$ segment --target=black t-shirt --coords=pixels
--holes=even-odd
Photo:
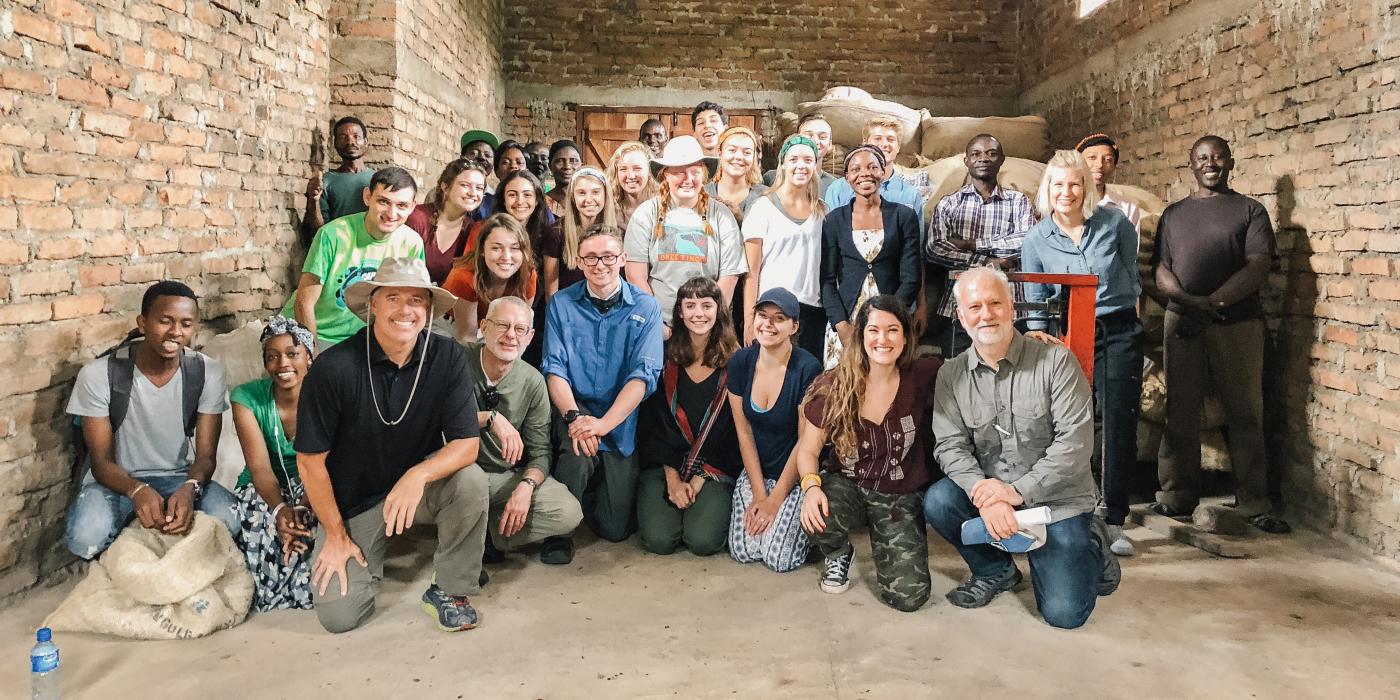
[[[368,327],[318,356],[305,378],[298,405],[295,449],[300,453],[327,453],[327,469],[341,516],[347,520],[379,504],[405,472],[451,440],[478,436],[477,408],[466,350],[449,338],[425,332],[414,347],[407,364],[400,368],[387,358]],[[425,337],[428,344],[422,372],[414,389]],[[368,367],[372,368],[378,412],[372,401]],[[396,421],[409,405],[404,419],[391,427],[380,420]]]
[[[1189,197],[1174,203],[1165,210],[1159,221],[1156,254],[1158,261],[1176,276],[1184,291],[1193,295],[1210,295],[1246,265],[1246,257],[1252,255],[1274,255],[1275,237],[1267,212],[1258,201],[1235,192],[1224,194],[1201,198]],[[1220,311],[1225,323],[1262,318],[1262,308],[1259,295],[1255,293]],[[1174,301],[1169,308],[1180,310]]]
[[[546,230],[541,242],[542,255],[559,259],[559,280],[558,289],[562,290],[585,279],[580,263],[580,268],[569,269],[564,260],[563,247],[563,218],[554,221]]]

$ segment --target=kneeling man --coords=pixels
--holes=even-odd
[[[963,522],[981,516],[994,539],[1003,540],[1018,532],[1015,512],[1018,508],[1048,506],[1052,515],[1043,545],[1028,553],[1037,607],[1046,623],[1059,628],[1076,628],[1087,622],[1099,595],[1107,595],[1117,588],[1120,572],[1117,558],[1110,553],[1105,523],[1093,514],[1096,498],[1090,464],[1094,435],[1090,388],[1074,355],[1058,343],[1031,342],[1015,329],[1012,290],[1005,274],[992,268],[973,268],[959,277],[954,287],[959,320],[971,338],[973,346],[941,367],[935,387],[932,426],[936,442],[935,457],[948,477],[927,490],[923,510],[930,525],[956,548],[971,569],[971,578],[946,595],[951,604],[966,608],[982,607],[1023,580],[1011,554],[989,544],[964,545],[961,536]]]
[[[466,630],[478,625],[478,615],[467,597],[477,594],[488,510],[488,479],[474,464],[478,453],[478,415],[466,350],[452,340],[426,330],[433,316],[451,307],[456,297],[432,284],[421,258],[391,258],[384,260],[372,280],[358,282],[346,291],[346,306],[369,324],[316,358],[305,380],[299,404],[295,449],[308,497],[319,522],[314,553],[312,585],[316,614],[327,631],[345,632],[363,625],[374,611],[376,589],[382,576],[388,541],[418,523],[436,523],[438,535],[433,581],[422,597],[423,607],[444,631]]]

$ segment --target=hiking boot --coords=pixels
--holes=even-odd
[[[1096,540],[1101,550],[1103,565],[1098,586],[1098,596],[1110,596],[1118,587],[1121,581],[1121,566],[1116,555],[1112,549],[1114,541],[1111,534],[1112,526],[1108,526],[1101,518],[1093,517],[1091,523],[1091,537]]]
[[[466,596],[448,595],[434,583],[430,585],[423,595],[421,608],[430,616],[434,618],[440,630],[451,632],[467,630],[476,627],[479,622],[479,615]]]
[[[1135,551],[1133,543],[1125,536],[1123,526],[1119,525],[1108,525],[1108,532],[1110,543],[1109,548],[1114,555],[1122,557],[1129,557],[1134,555]]]
[[[572,562],[574,554],[574,546],[571,536],[555,536],[544,539],[541,544],[540,561],[545,564],[554,565],[566,565]]]
[[[491,537],[487,536],[485,539],[485,546],[482,560],[483,564],[499,564],[504,562],[506,558],[505,553],[500,550],[495,546]]]
[[[1284,520],[1268,513],[1260,513],[1249,518],[1249,522],[1255,527],[1267,533],[1274,534],[1287,534],[1291,532],[1291,526]]]
[[[946,599],[955,606],[968,609],[984,607],[1002,592],[1011,590],[1023,581],[1021,571],[1013,564],[1009,565],[1005,571],[998,575],[987,577],[971,577],[961,585],[946,594]]]
[[[850,587],[849,575],[854,553],[851,547],[845,554],[825,558],[825,570],[820,580],[820,589],[825,593],[837,594],[845,591]]]

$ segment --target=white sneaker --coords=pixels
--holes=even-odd
[[[1108,531],[1111,542],[1109,548],[1114,555],[1122,557],[1129,557],[1134,555],[1135,549],[1131,540],[1126,537],[1122,526],[1108,525]]]

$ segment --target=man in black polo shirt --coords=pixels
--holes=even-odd
[[[383,261],[373,279],[356,283],[345,292],[346,306],[369,324],[347,340],[318,356],[306,378],[300,397],[295,445],[307,495],[319,521],[313,560],[312,588],[317,617],[329,632],[349,631],[363,624],[373,612],[377,585],[382,576],[389,537],[401,534],[416,523],[436,522],[438,533],[433,582],[422,597],[423,607],[445,632],[475,628],[479,616],[467,598],[478,593],[488,509],[488,479],[475,463],[479,449],[477,408],[467,356],[460,344],[425,330],[435,311],[451,308],[456,297],[432,285],[422,259],[390,258]]]

